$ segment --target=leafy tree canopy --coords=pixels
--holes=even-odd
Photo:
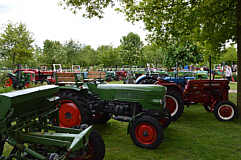
[[[3,30],[3,33],[0,34],[0,56],[9,62],[7,63],[12,65],[17,64],[26,64],[31,58],[33,54],[34,49],[32,44],[34,41],[32,37],[32,32],[28,31],[25,24],[21,23],[18,24],[8,23]]]
[[[143,44],[141,40],[139,35],[131,32],[126,36],[123,36],[120,41],[121,43],[120,48],[121,58],[124,60],[122,61],[128,64],[126,65],[138,65],[138,63],[140,63],[142,55],[142,52]]]

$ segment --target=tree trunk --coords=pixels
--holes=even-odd
[[[238,90],[237,97],[237,105],[239,109],[239,117],[241,120],[241,77],[240,79],[241,71],[241,0],[238,0],[237,7],[237,16],[236,14],[237,20],[237,32],[236,30],[237,34],[237,61],[238,73],[237,78],[238,82],[237,86]]]

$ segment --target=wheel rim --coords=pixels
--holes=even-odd
[[[224,120],[228,120],[232,118],[234,115],[234,110],[232,106],[227,104],[223,105],[221,105],[218,109],[218,114],[220,118]]]
[[[62,102],[61,100],[61,105],[59,111],[59,117],[60,127],[69,127],[67,128],[71,127],[76,126],[81,124],[82,118],[79,110],[75,103],[71,102],[73,101],[67,100],[63,100]]]
[[[166,95],[166,107],[169,111],[172,118],[177,112],[178,110],[178,103],[176,99],[172,96],[168,95]]]
[[[5,86],[8,87],[12,86],[13,83],[11,78],[7,79],[5,82]]]
[[[147,123],[142,123],[138,125],[135,129],[135,134],[136,138],[140,143],[145,144],[151,144],[155,142],[157,138],[157,132],[155,128],[151,125]]]

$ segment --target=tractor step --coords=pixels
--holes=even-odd
[[[114,116],[113,119],[124,122],[129,122],[132,118],[131,117],[123,116]]]

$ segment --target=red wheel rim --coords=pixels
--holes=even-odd
[[[151,125],[148,123],[140,123],[135,129],[135,134],[136,138],[140,143],[145,144],[153,144],[157,139],[157,132],[155,128]]]
[[[178,106],[176,99],[173,97],[169,95],[167,95],[166,98],[166,106],[169,111],[172,117],[173,116],[176,114],[176,113],[178,109],[177,104]]]
[[[28,89],[30,87],[30,83],[26,83],[25,85]]]
[[[60,127],[69,127],[67,128],[71,127],[76,126],[81,124],[82,118],[79,110],[76,104],[69,100],[63,100],[62,99],[61,104],[59,111],[59,117]]]
[[[5,86],[7,87],[11,87],[13,83],[11,78],[7,79],[5,82]]]
[[[221,106],[218,110],[218,113],[221,118],[224,119],[229,119],[233,117],[234,113],[233,108],[231,106],[227,105],[225,105]]]

